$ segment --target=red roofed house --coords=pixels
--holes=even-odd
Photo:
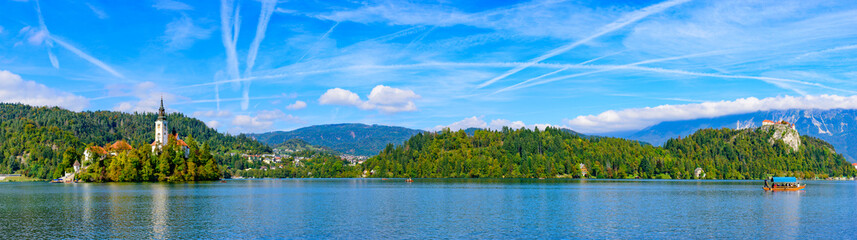
[[[769,125],[773,125],[776,123],[770,120],[764,120],[762,124],[764,126]]]
[[[85,149],[83,162],[86,163],[92,160],[93,154],[97,154],[102,158],[104,158],[108,153],[105,149],[99,146],[90,146]]]
[[[105,150],[114,156],[121,152],[125,152],[128,151],[133,150],[133,147],[125,141],[124,140],[120,140],[115,142],[115,143],[111,145],[106,147]]]
[[[857,169],[857,163],[852,163],[852,166],[856,168],[854,169]]]

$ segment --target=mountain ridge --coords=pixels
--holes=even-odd
[[[256,134],[249,134],[250,137],[269,145],[274,146],[295,138],[303,140],[310,144],[320,146],[327,147],[340,153],[365,156],[373,156],[385,148],[387,144],[401,145],[406,140],[415,135],[425,131],[403,127],[374,124],[371,125],[359,123],[338,123],[334,124],[315,125],[288,131],[278,131]]]

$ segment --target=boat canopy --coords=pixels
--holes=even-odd
[[[781,183],[792,182],[797,182],[797,179],[794,177],[772,177],[772,182],[778,183],[783,182]]]

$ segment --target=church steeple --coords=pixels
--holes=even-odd
[[[163,97],[161,97],[161,101],[160,105],[159,112],[158,120],[165,120],[165,111],[163,101]]]
[[[163,102],[163,97],[161,97],[161,103],[157,120],[155,122],[155,139],[152,145],[152,151],[155,152],[168,143],[169,139],[167,134],[169,130],[166,119],[165,114],[165,110]]]

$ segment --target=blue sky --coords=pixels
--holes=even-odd
[[[143,0],[139,1],[57,0],[46,1],[0,0],[0,101],[62,107],[73,110],[155,111],[162,95],[169,110],[199,118],[220,131],[232,133],[288,130],[310,125],[349,122],[403,126],[421,129],[512,126],[525,127],[552,125],[589,133],[634,131],[659,122],[785,108],[857,108],[857,16],[857,1],[566,1],[556,0],[534,1],[199,1]]]

